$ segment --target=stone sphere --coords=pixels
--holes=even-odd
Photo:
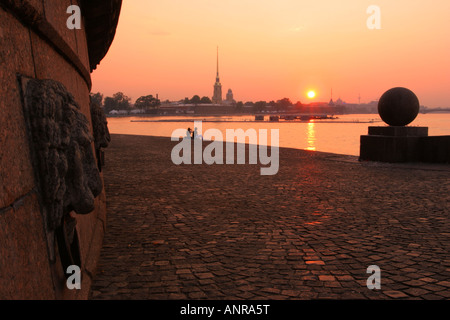
[[[415,120],[419,112],[420,105],[418,98],[411,90],[400,87],[396,87],[385,92],[380,99],[378,105],[378,111],[381,118],[384,122],[391,126],[406,126]]]

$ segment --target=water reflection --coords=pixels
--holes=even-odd
[[[383,126],[383,123],[371,123],[370,120],[378,119],[376,115],[370,114],[358,115],[350,114],[348,115],[340,115],[338,120],[328,121],[300,122],[296,121],[276,122],[255,122],[254,117],[248,116],[204,117],[185,116],[161,117],[108,117],[108,126],[111,134],[128,134],[170,137],[173,131],[180,128],[186,129],[194,125],[193,120],[210,120],[203,122],[203,132],[212,128],[221,130],[225,137],[226,129],[241,129],[245,131],[249,129],[280,129],[279,146],[285,147],[359,156],[360,148],[360,136],[367,134],[369,126]],[[428,126],[430,135],[450,135],[450,114],[431,114],[420,114],[412,125],[419,126]],[[147,120],[153,122],[130,122],[134,120]],[[223,120],[223,122],[214,122]]]
[[[316,138],[315,125],[314,121],[310,121],[307,126],[307,146],[306,150],[312,151],[316,151]]]

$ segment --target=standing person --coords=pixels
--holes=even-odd
[[[192,129],[190,128],[188,128],[186,132],[186,137],[184,138],[188,139],[191,139]]]
[[[193,139],[197,138],[198,134],[198,131],[196,126],[193,132],[192,137]]]
[[[195,139],[199,139],[203,141],[203,137],[200,133],[199,135],[197,128],[195,126],[195,129],[193,133],[193,138]]]

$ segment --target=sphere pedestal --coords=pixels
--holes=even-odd
[[[369,134],[361,136],[360,145],[360,160],[365,160],[396,163],[403,162],[416,162],[421,160],[421,149],[420,145],[421,138],[428,137],[428,127],[412,127],[390,126],[388,127],[369,127]]]
[[[413,92],[405,88],[393,88],[384,93],[380,99],[378,109],[380,116],[389,126],[368,127],[368,135],[361,136],[360,145],[360,160],[386,162],[396,163],[405,162],[450,163],[450,136],[446,136],[428,137],[428,127],[412,127],[406,126],[416,119],[419,112],[420,105],[417,98]]]

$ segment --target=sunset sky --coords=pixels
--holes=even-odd
[[[407,87],[416,93],[422,105],[433,107],[450,107],[450,0],[369,0],[319,0],[315,1],[297,0],[168,0],[160,1],[138,0],[124,0],[115,39],[106,57],[92,74],[93,84],[92,92],[101,92],[107,97],[120,90],[134,100],[143,95],[158,94],[161,100],[180,100],[195,94],[212,97],[216,70],[216,47],[220,49],[220,73],[223,95],[231,88],[237,101],[278,100],[288,96],[293,102],[329,101],[332,88],[334,100],[340,98],[349,103],[357,103],[359,93],[363,103],[378,99],[386,90],[396,86]],[[371,16],[366,11],[371,4],[381,8],[381,30],[369,30],[366,20]],[[308,99],[307,94],[311,89],[317,92],[315,99]]]

